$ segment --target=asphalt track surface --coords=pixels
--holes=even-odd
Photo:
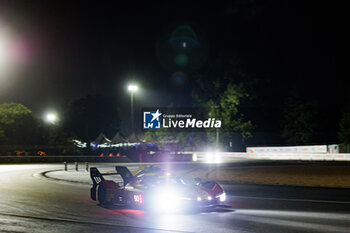
[[[49,170],[62,169],[62,165],[55,165],[44,164],[40,165],[0,165],[0,232],[131,232],[247,232],[350,232],[350,189],[311,188],[251,185],[222,184],[227,193],[227,203],[232,207],[219,208],[199,212],[172,214],[153,214],[142,211],[99,206],[89,198],[89,186],[78,184],[57,182],[38,178],[33,175]],[[192,165],[185,169],[191,169]]]

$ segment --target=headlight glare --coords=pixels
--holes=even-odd
[[[172,191],[160,191],[159,193],[155,195],[154,204],[155,205],[157,210],[165,212],[169,212],[173,211],[178,207],[179,203],[179,199],[177,193]]]

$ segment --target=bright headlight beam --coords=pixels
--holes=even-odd
[[[172,191],[160,191],[157,195],[156,193],[155,203],[154,203],[157,209],[158,210],[164,212],[170,212],[175,211],[179,204],[179,199],[177,193]]]

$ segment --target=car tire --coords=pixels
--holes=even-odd
[[[104,205],[102,204],[106,204],[107,200],[106,202],[106,187],[105,189],[104,185],[99,185],[98,188],[97,193],[97,197],[99,204]]]

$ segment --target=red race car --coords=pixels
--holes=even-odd
[[[141,170],[134,175],[130,172],[128,168],[124,166],[115,166],[116,173],[107,173],[101,174],[95,166],[90,169],[90,174],[93,184],[91,191],[91,196],[92,200],[96,200],[102,205],[124,205],[128,207],[139,209],[152,210],[164,212],[171,212],[185,209],[203,207],[207,207],[223,205],[226,198],[226,194],[219,184],[213,181],[203,181],[198,178],[193,179],[175,176],[157,167],[152,166],[145,169]],[[118,182],[111,180],[107,180],[103,177],[115,175],[121,176],[123,182]]]

